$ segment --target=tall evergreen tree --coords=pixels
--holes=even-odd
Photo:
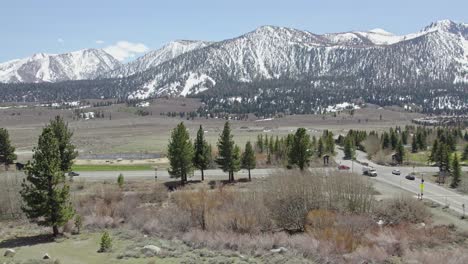
[[[452,180],[450,186],[452,188],[457,188],[459,185],[461,181],[461,167],[458,155],[456,152],[453,156],[452,167],[451,172],[452,176]]]
[[[262,153],[263,153],[264,149],[263,142],[263,136],[262,134],[258,134],[257,137],[257,147],[259,152]]]
[[[436,139],[435,138],[433,145],[431,149],[431,152],[428,159],[429,163],[430,162],[438,163],[438,155],[439,151],[438,149],[439,145],[439,141]]]
[[[54,236],[59,235],[59,228],[74,216],[74,210],[70,201],[69,187],[65,180],[65,173],[60,169],[61,163],[59,143],[54,133],[50,127],[45,127],[38,141],[38,146],[34,149],[33,160],[26,167],[27,176],[22,185],[21,195],[24,201],[23,210],[29,218],[36,222],[40,225],[52,227]]]
[[[245,149],[242,155],[241,162],[241,167],[248,170],[248,172],[249,182],[251,179],[251,170],[256,168],[256,160],[255,153],[249,140],[246,144]]]
[[[216,160],[216,162],[224,172],[228,172],[229,176],[229,181],[234,181],[234,172],[236,172],[241,168],[239,167],[240,161],[240,150],[235,144],[233,140],[233,136],[231,135],[231,131],[229,122],[226,122],[224,126],[223,130],[218,141],[218,157]],[[236,148],[237,150],[238,153],[236,153]],[[267,136],[264,138],[268,138]]]
[[[462,155],[462,160],[467,161],[468,159],[468,144],[466,144]]]
[[[413,153],[417,153],[418,151],[418,146],[417,142],[416,137],[414,134],[412,138],[411,151]]]
[[[403,145],[401,141],[402,140],[398,140],[396,147],[396,161],[400,164],[402,164],[404,160],[405,154],[405,150]]]
[[[201,180],[204,181],[204,170],[208,169],[208,167],[211,161],[211,149],[204,137],[204,131],[201,125],[200,125],[195,142],[194,143],[194,150],[193,163],[195,167],[201,171]]]
[[[326,153],[328,153],[332,155],[334,154],[335,144],[334,138],[333,137],[333,133],[328,131],[325,136],[324,139],[326,143]]]
[[[317,155],[318,157],[322,157],[325,153],[325,149],[324,144],[322,138],[319,138],[317,145]]]
[[[77,157],[78,153],[75,149],[75,146],[71,143],[71,139],[73,135],[71,131],[68,127],[68,123],[65,122],[62,117],[58,116],[51,120],[48,126],[50,127],[58,141],[59,146],[60,160],[61,160],[60,169],[64,172],[70,172],[73,162],[73,160]]]
[[[386,132],[384,132],[382,136],[382,149],[386,149],[390,147],[390,138],[388,133]]]
[[[398,138],[396,130],[395,132],[391,127],[390,129],[390,143],[392,150],[395,150],[397,146],[398,142]]]
[[[344,140],[344,158],[347,159],[352,159],[356,156],[355,155],[354,143],[351,137],[347,136]]]
[[[291,148],[289,154],[289,164],[298,166],[300,170],[304,170],[305,167],[308,166],[313,153],[310,148],[310,137],[307,133],[306,128],[298,128],[294,136]],[[323,150],[323,142],[322,144],[322,152]],[[320,138],[319,145],[320,145],[321,140]]]
[[[7,165],[12,164],[17,157],[15,153],[15,149],[11,144],[8,131],[4,128],[0,128],[0,164],[4,164]]]
[[[450,149],[447,144],[439,143],[437,150],[436,158],[438,166],[440,171],[445,172],[450,172]]]
[[[168,157],[170,164],[169,174],[173,177],[181,179],[181,184],[185,184],[187,180],[187,176],[193,171],[193,146],[190,141],[189,134],[183,122],[181,122],[172,132],[168,147]]]

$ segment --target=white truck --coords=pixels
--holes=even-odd
[[[364,175],[366,175],[372,177],[376,177],[377,175],[377,174],[376,170],[372,167],[367,167],[367,166],[362,168],[363,174]]]

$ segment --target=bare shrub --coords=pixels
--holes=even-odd
[[[320,241],[328,242],[332,246],[333,253],[344,253],[351,252],[366,241],[363,234],[375,226],[369,216],[349,215],[340,215],[330,211],[318,209],[319,210],[313,210],[308,213],[306,220],[306,231]]]
[[[24,174],[13,172],[2,172],[0,175],[0,219],[16,219],[23,218],[23,213],[21,209],[22,199],[20,195],[21,185],[22,179],[24,178]]]
[[[431,250],[425,249],[417,250],[413,251],[404,258],[406,262],[418,263],[433,264],[438,264],[442,263],[447,264],[463,264],[468,263],[468,250],[461,248],[456,248],[454,249],[437,249],[439,250],[429,249]]]
[[[284,173],[273,175],[265,185],[264,191],[265,203],[269,210],[272,217],[279,228],[291,231],[304,231],[306,216],[309,211],[316,209],[336,210],[341,212],[365,213],[370,211],[374,200],[372,186],[357,175],[346,173],[336,173],[327,176],[318,174],[296,171],[288,171]]]
[[[381,142],[378,136],[376,135],[370,135],[361,143],[365,150],[368,154],[368,156],[370,159],[376,155],[379,151],[381,147]]]
[[[204,230],[219,231],[233,231],[241,233],[258,233],[258,232],[271,229],[271,222],[268,216],[268,212],[263,203],[262,193],[245,190],[237,190],[221,187],[211,190],[204,186],[194,189],[186,189],[177,191],[172,194],[172,198],[177,209],[187,212],[191,216],[192,224]]]
[[[116,227],[125,222],[132,216],[134,215],[135,211],[141,203],[141,202],[137,194],[129,194],[125,195],[117,186],[105,185],[94,189],[94,191],[89,195],[83,195],[77,198],[75,202],[75,208],[78,214],[82,215],[84,219],[84,226],[89,227],[105,228],[110,227]]]
[[[381,219],[386,223],[397,224],[403,222],[416,223],[420,223],[426,221],[430,217],[430,213],[424,204],[417,200],[409,196],[399,196],[401,197],[394,198],[387,200],[383,201],[380,205],[376,207],[375,212],[376,216]]]

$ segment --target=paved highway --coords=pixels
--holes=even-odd
[[[378,176],[373,179],[405,190],[416,195],[421,193],[420,185],[421,183],[421,178],[417,177],[416,180],[412,181],[405,179],[405,176],[414,171],[412,167],[391,167],[378,165],[372,162],[367,159],[367,154],[360,151],[356,151],[357,161],[367,162],[368,164],[376,169]],[[442,187],[425,179],[424,185],[423,198],[431,200],[442,205],[448,205],[450,208],[459,213],[463,213],[463,204],[468,207],[468,198],[466,195],[462,195],[452,190]],[[349,166],[357,173],[362,173],[362,165],[356,162],[353,162],[349,160],[343,160],[343,151],[339,150],[336,159],[340,163]],[[437,167],[415,167],[414,170],[418,175],[421,175],[427,179],[439,171]],[[393,175],[392,172],[395,168],[401,170],[401,175]],[[463,167],[463,171],[467,171],[468,167]]]
[[[420,194],[420,187],[421,179],[417,178],[413,182],[404,178],[413,171],[413,167],[389,167],[376,164],[368,160],[365,152],[357,151],[357,161],[366,162],[377,170],[378,176],[373,179],[389,185],[400,188],[416,195]],[[429,199],[442,205],[447,205],[456,212],[463,213],[463,204],[468,205],[468,197],[446,188],[437,185],[425,180],[423,195],[424,199]],[[90,180],[116,180],[117,176],[121,173],[127,178],[138,179],[154,179],[155,171],[102,171],[100,172],[80,172],[79,178]],[[351,170],[362,175],[362,165],[357,162],[343,159],[343,151],[338,150],[335,158],[337,163],[349,166]],[[220,180],[228,178],[227,174],[218,169],[205,171],[205,180]],[[282,169],[254,169],[251,172],[253,178],[261,178],[269,176],[272,173]],[[414,171],[420,175],[424,175],[428,178],[439,170],[435,167],[415,167]],[[158,179],[163,181],[171,179],[167,171],[161,170],[157,172]],[[236,179],[243,178],[247,178],[248,174],[246,170],[242,170],[235,175]],[[197,180],[200,179],[200,172],[196,171],[191,179]],[[393,175],[391,171],[397,168],[401,171],[401,175]],[[325,171],[333,170],[336,168],[329,168]],[[463,170],[466,171],[468,168],[464,166]],[[321,167],[319,170],[325,170]]]

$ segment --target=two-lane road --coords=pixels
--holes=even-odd
[[[398,167],[402,175],[393,175],[392,172],[396,167],[381,166],[372,162],[367,159],[366,153],[357,151],[357,160],[368,163],[377,170],[378,176],[373,179],[392,186],[400,188],[416,195],[421,192],[420,186],[421,180],[418,178],[412,182],[404,177],[413,171],[412,167]],[[442,205],[447,205],[458,213],[463,213],[463,204],[468,205],[468,197],[460,194],[454,191],[437,185],[425,180],[424,187],[424,199],[429,199]],[[77,179],[96,180],[116,180],[117,176],[121,173],[128,179],[154,179],[155,175],[155,171],[98,171],[96,172],[81,172]],[[362,166],[358,163],[343,159],[343,151],[338,150],[335,158],[337,163],[346,165],[352,168],[352,170],[358,174],[362,174]],[[210,180],[222,180],[228,178],[227,174],[218,169],[205,171],[205,179]],[[251,171],[252,178],[262,178],[268,176],[276,171],[280,171],[283,169],[255,169]],[[420,174],[424,174],[428,178],[439,170],[435,167],[416,167],[414,170]],[[157,173],[158,179],[163,181],[171,179],[167,170],[160,170]],[[248,174],[246,170],[242,170],[235,174],[236,179],[243,178],[247,178]],[[195,171],[193,177],[188,179],[196,180],[200,179],[200,171]],[[311,168],[311,170],[324,170],[323,168]],[[327,168],[326,170],[334,170],[337,168]],[[465,172],[468,168],[464,167]]]
[[[416,180],[412,181],[405,179],[405,176],[414,171],[421,175],[425,175],[426,179],[427,179],[439,171],[437,167],[415,167],[414,169],[411,167],[391,167],[379,165],[372,162],[367,159],[367,154],[360,151],[356,151],[357,160],[368,163],[368,164],[376,169],[378,176],[373,179],[405,190],[416,195],[420,194],[421,190],[420,186],[421,182],[421,178],[416,178]],[[424,183],[423,198],[431,200],[442,205],[448,205],[450,208],[459,213],[463,213],[463,205],[468,206],[468,198],[466,195],[462,195],[454,191],[425,180]],[[343,160],[344,155],[343,151],[339,150],[336,158],[337,162],[348,166],[353,167],[354,172],[361,174],[363,165],[349,160]],[[393,169],[398,169],[401,171],[401,175],[396,175],[392,174]],[[468,168],[463,167],[465,172]]]

